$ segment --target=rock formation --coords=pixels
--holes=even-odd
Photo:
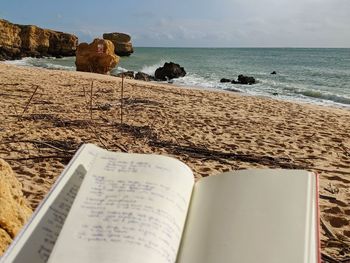
[[[249,85],[255,84],[256,82],[255,78],[250,76],[240,75],[238,77],[238,81],[236,81],[240,84]]]
[[[231,81],[231,80],[226,78],[223,78],[219,81],[222,83],[232,82]]]
[[[119,73],[115,76],[118,77],[122,78],[123,77],[127,79],[135,79],[135,75],[134,71],[127,71],[125,72]]]
[[[107,33],[103,34],[103,37],[104,39],[112,41],[115,47],[115,53],[119,56],[129,56],[134,52],[133,49],[131,41],[131,37],[127,34],[123,33],[119,33],[115,32],[116,33]]]
[[[186,74],[186,72],[183,67],[180,67],[180,65],[172,62],[168,63],[166,62],[163,67],[159,67],[155,72],[155,79],[164,81],[169,80],[175,78],[184,77]]]
[[[100,39],[95,39],[91,44],[83,43],[79,44],[76,53],[76,59],[75,63],[76,65],[77,71],[92,72],[96,73],[105,74],[109,72],[117,65],[119,61],[119,57],[115,55],[114,50],[114,46],[112,42],[108,40]]]
[[[20,183],[17,179],[14,173],[11,168],[4,160],[0,159],[0,256],[2,255],[8,246],[12,241],[32,214],[32,210],[30,208],[27,204],[22,192],[22,188]]]
[[[75,35],[55,31],[46,29],[43,29],[33,25],[23,25],[13,24],[6,20],[0,19],[0,60],[9,59],[18,59],[29,56],[35,57],[48,56],[74,56],[77,45],[78,39]]]
[[[154,80],[154,77],[145,73],[141,72],[137,72],[135,76],[136,81],[137,80],[148,81]]]
[[[233,84],[251,85],[256,83],[256,79],[255,78],[251,76],[247,76],[240,74],[237,80],[233,79],[233,80],[225,78],[223,78],[219,81],[222,83],[226,83],[231,82]]]
[[[119,77],[123,77],[127,79],[132,79],[146,81],[151,81],[155,80],[153,76],[147,74],[142,72],[137,72],[136,75],[134,71],[128,71],[126,72],[119,73],[115,76]]]

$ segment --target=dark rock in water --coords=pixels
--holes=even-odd
[[[148,81],[154,80],[154,77],[145,73],[141,72],[137,72],[135,76],[136,81],[137,80]]]
[[[242,84],[240,82],[233,79],[231,82],[233,84]]]
[[[276,96],[280,95],[276,92],[272,93],[272,95]]]
[[[165,63],[163,67],[159,67],[155,72],[155,79],[158,80],[164,81],[169,80],[175,78],[184,77],[186,74],[186,72],[183,67],[182,67],[178,64],[176,64],[172,62],[168,63]]]
[[[135,79],[134,72],[135,71],[128,71],[126,72],[118,73],[116,76],[121,78],[122,77],[129,79]]]
[[[219,81],[222,83],[224,83],[231,82],[231,80],[229,79],[223,78]]]
[[[278,73],[275,71],[274,71],[269,74],[273,74],[273,75]]]
[[[243,75],[239,75],[238,78],[238,82],[241,84],[245,84],[243,85],[249,84],[247,85],[255,84],[256,82],[255,78],[253,77]]]
[[[57,55],[54,57],[59,59],[64,57],[61,55]]]

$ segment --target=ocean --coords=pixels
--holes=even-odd
[[[127,70],[141,71],[154,76],[155,70],[166,62],[175,62],[184,67],[187,73],[185,77],[173,80],[174,85],[197,87],[201,88],[239,91],[252,95],[272,97],[285,100],[344,107],[350,107],[350,49],[287,48],[148,48],[136,47],[134,53],[129,57],[122,57],[119,64],[110,74],[116,74]],[[19,65],[41,67],[53,69],[75,70],[75,57],[59,58],[27,58],[16,61],[8,61],[7,63]],[[257,78],[257,85],[240,85],[228,83],[220,83],[220,78],[237,79],[239,73]],[[275,75],[270,73],[276,71]]]

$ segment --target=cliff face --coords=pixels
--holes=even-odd
[[[77,45],[78,38],[74,35],[41,28],[31,25],[21,25],[13,24],[5,20],[0,19],[0,59],[16,59],[28,56],[40,57],[41,56],[74,56]]]
[[[10,167],[4,160],[0,159],[0,257],[4,252],[15,237],[32,214],[32,210],[28,205],[23,195],[22,190],[22,185],[17,179],[15,174]]]

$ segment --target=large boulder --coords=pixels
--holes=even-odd
[[[10,167],[4,160],[0,159],[0,256],[1,256],[15,237],[32,214],[32,211],[24,197],[22,192],[22,188],[21,183],[17,180],[16,176]]]
[[[107,33],[103,34],[103,37],[104,39],[112,41],[115,47],[115,53],[119,56],[129,56],[134,52],[133,47],[131,42],[131,38],[128,34],[115,32],[113,33]]]
[[[166,62],[163,67],[160,67],[156,69],[155,74],[155,79],[164,81],[169,80],[175,78],[184,77],[186,74],[186,72],[183,67],[182,67],[178,64],[172,62],[168,63]]]
[[[14,24],[0,18],[0,59],[16,59],[28,56],[33,56],[37,57],[44,56],[74,56],[78,42],[78,38],[74,35],[56,31],[45,29],[43,29],[33,25],[22,25]]]
[[[119,61],[119,57],[115,55],[114,50],[114,46],[112,42],[108,40],[100,39],[95,39],[91,44],[83,43],[79,44],[76,53],[76,59],[75,63],[76,65],[77,71],[92,72],[96,73],[105,74],[109,72],[117,65]]]

